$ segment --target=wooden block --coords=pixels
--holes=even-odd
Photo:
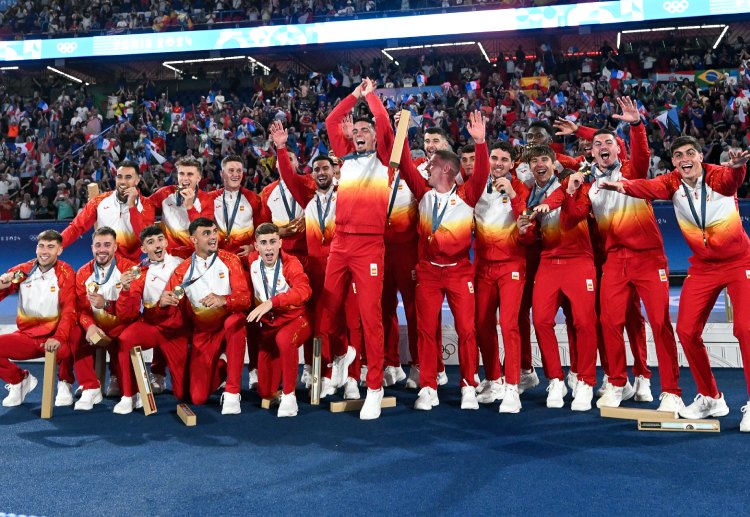
[[[321,384],[322,380],[321,376],[322,358],[322,339],[319,337],[315,337],[313,343],[312,381],[310,395],[310,405],[319,405],[320,403]]]
[[[390,167],[399,168],[401,157],[409,126],[411,113],[407,110],[402,110],[394,141],[389,163]]]
[[[138,387],[145,415],[147,416],[158,411],[155,403],[154,395],[145,363],[143,359],[142,349],[139,345],[130,350],[131,361],[133,366]]]
[[[638,431],[659,431],[682,432],[720,432],[720,424],[719,420],[704,420],[676,419],[672,418],[667,420],[638,419]]]
[[[360,399],[356,400],[349,400],[330,402],[330,411],[334,413],[350,411],[357,411],[361,409],[365,401],[364,399]],[[396,397],[392,396],[388,396],[382,398],[381,404],[381,408],[387,408],[396,407]]]
[[[106,363],[106,348],[100,348],[96,350],[95,361],[95,371],[102,390],[104,393],[105,387]]]
[[[281,395],[281,391],[279,389],[274,395],[271,399],[262,399],[261,404],[261,409],[270,409],[271,407],[279,404]]]
[[[197,426],[197,417],[188,405],[183,403],[177,405],[177,414],[186,426]]]
[[[614,408],[608,407],[600,408],[600,417],[633,420],[638,420],[640,419],[656,421],[674,419],[674,413],[670,412],[662,412],[655,410],[632,408],[626,408],[620,407]]]
[[[97,334],[93,334],[91,341],[91,345],[94,346],[99,347],[103,349],[111,344],[111,340],[108,336],[104,335]]]
[[[89,200],[100,194],[99,187],[97,183],[93,182],[87,185],[88,197]]]
[[[57,373],[57,351],[52,352],[46,351],[45,355],[43,384],[42,399],[41,418],[46,419],[51,419],[53,415],[54,400],[55,394],[55,384]]]

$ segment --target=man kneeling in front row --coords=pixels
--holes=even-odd
[[[292,255],[281,252],[281,240],[277,226],[271,223],[263,223],[256,228],[256,251],[248,257],[251,289],[255,302],[255,307],[247,317],[247,322],[258,322],[260,329],[260,338],[258,364],[258,391],[261,398],[273,399],[281,381],[282,387],[278,417],[296,416],[298,409],[295,392],[299,360],[298,349],[311,335],[311,329],[306,317],[304,303],[312,296],[309,281],[298,259]]]

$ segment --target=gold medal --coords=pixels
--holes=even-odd
[[[26,277],[26,273],[20,270],[16,270],[13,274],[11,281],[14,284],[19,284],[24,281]]]
[[[180,284],[173,289],[173,292],[178,299],[181,300],[185,295],[185,290]]]
[[[87,292],[90,294],[95,294],[99,291],[99,286],[100,285],[95,282],[91,282],[86,285]]]
[[[135,279],[139,279],[142,273],[140,266],[135,265],[137,266],[132,266],[129,270],[134,276]]]

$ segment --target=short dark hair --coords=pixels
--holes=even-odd
[[[190,156],[184,156],[178,160],[175,164],[175,168],[182,166],[185,167],[196,167],[202,176],[203,169],[202,164],[199,160],[194,157]]]
[[[262,235],[279,234],[279,230],[278,226],[270,222],[266,222],[257,226],[255,230],[255,234],[256,238]]]
[[[550,146],[546,145],[535,145],[537,146],[532,146],[525,151],[524,158],[527,163],[531,163],[530,162],[532,158],[536,158],[542,156],[546,156],[550,157],[553,162],[556,158],[555,153]]]
[[[135,174],[140,174],[140,172],[138,164],[131,160],[122,160],[119,164],[117,168],[119,169],[122,168],[131,168],[137,173]]]
[[[332,167],[336,166],[335,165],[333,161],[329,156],[321,154],[320,154],[314,158],[311,163],[313,167],[315,163],[319,161],[328,161],[331,166]]]
[[[460,159],[456,154],[449,150],[437,150],[433,155],[450,164],[452,170],[456,175],[460,170]]]
[[[242,157],[236,154],[230,154],[232,155],[228,155],[222,159],[221,164],[222,168],[229,162],[238,162],[242,164],[243,170],[245,166],[245,165],[244,161]]]
[[[144,228],[140,233],[139,238],[142,243],[149,237],[160,235],[164,235],[164,231],[160,224],[153,224]]]
[[[617,137],[617,136],[615,132],[611,130],[607,129],[598,129],[594,134],[592,138],[601,135],[607,135],[611,136],[615,138],[616,141]]]
[[[513,161],[516,159],[515,153],[516,155],[515,149],[513,145],[506,141],[499,141],[494,143],[490,149],[490,152],[495,149],[499,149],[508,153]]]
[[[49,229],[51,230],[46,230],[38,234],[37,241],[55,241],[59,244],[62,244],[63,240],[61,233],[55,230]]]
[[[541,121],[536,121],[529,124],[527,131],[532,128],[537,127],[543,129],[552,139],[553,135],[553,131],[551,127],[548,123]]]
[[[684,146],[688,145],[692,147],[699,152],[702,152],[699,142],[693,137],[689,136],[681,136],[676,138],[672,143],[670,149],[670,156],[672,155],[674,150]]]
[[[425,134],[436,134],[442,136],[447,142],[448,138],[448,135],[446,131],[439,127],[430,127],[425,130]]]
[[[213,220],[203,217],[199,217],[191,222],[188,229],[190,235],[192,236],[198,228],[205,227],[212,227],[217,225]]]
[[[353,121],[353,125],[359,122],[363,122],[372,125],[370,126],[374,126],[374,122],[371,118],[359,116],[360,117],[356,117]]]
[[[92,236],[92,240],[98,236],[109,236],[113,237],[113,239],[117,240],[117,235],[115,230],[110,227],[106,226],[101,226],[94,231]]]
[[[475,148],[474,144],[466,144],[460,149],[461,154],[468,153],[473,153],[475,152]]]

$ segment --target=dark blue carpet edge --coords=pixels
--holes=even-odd
[[[714,370],[731,410],[718,434],[637,432],[634,422],[600,418],[596,409],[582,415],[569,410],[570,394],[563,410],[546,409],[546,382],[522,396],[523,410],[519,415],[498,415],[497,404],[461,412],[457,367],[449,367],[450,385],[440,389],[441,404],[430,413],[412,410],[416,392],[399,388],[386,391],[397,396],[399,405],[374,422],[360,422],[357,413],[331,414],[324,403],[319,409],[301,402],[299,417],[284,420],[260,407],[257,395],[244,390],[241,416],[221,416],[217,396],[204,406],[195,408],[199,426],[187,429],[176,416],[174,398],[168,394],[157,397],[159,413],[145,418],[140,411],[124,417],[110,413],[116,401],[110,399],[87,414],[76,413],[70,408],[56,408],[52,421],[40,420],[41,383],[20,408],[0,408],[0,443],[3,453],[0,483],[0,512],[48,515],[292,515],[324,513],[328,515],[456,515],[460,514],[547,515],[628,515],[657,512],[737,513],[750,502],[747,487],[750,471],[745,452],[750,449],[750,434],[739,433],[740,407],[746,403],[747,391],[741,369]],[[695,388],[687,368],[681,370],[685,402],[691,401]],[[25,365],[41,380],[42,364]],[[627,402],[626,406],[657,407],[658,401],[644,405]],[[658,375],[655,371],[652,391],[658,396]],[[305,392],[298,390],[298,400],[306,400]]]

